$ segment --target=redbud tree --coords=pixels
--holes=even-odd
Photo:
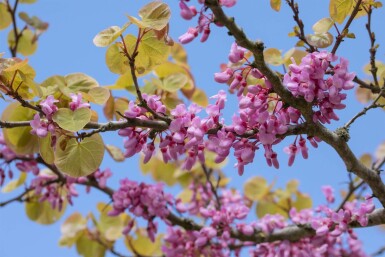
[[[356,155],[349,144],[353,127],[369,113],[385,107],[385,66],[376,55],[379,48],[372,22],[382,5],[380,0],[330,0],[329,13],[310,26],[301,19],[300,4],[293,0],[270,0],[271,12],[290,11],[293,29],[287,33],[296,42],[283,52],[241,28],[236,18],[227,14],[237,7],[237,0],[177,0],[179,8],[174,10],[164,1],[146,2],[137,13],[129,13],[120,26],[110,26],[105,18],[106,28],[94,36],[93,42],[96,47],[104,48],[106,66],[118,79],[103,87],[92,77],[81,72],[51,76],[36,82],[36,72],[26,57],[33,54],[48,28],[48,23],[19,9],[20,5],[33,4],[35,0],[2,0],[0,4],[0,29],[8,32],[8,49],[2,44],[0,59],[0,84],[1,96],[5,103],[0,122],[0,183],[2,194],[0,208],[23,202],[27,218],[39,224],[61,223],[59,246],[75,247],[78,254],[85,257],[98,256],[176,257],[189,256],[368,256],[356,231],[363,228],[385,224],[385,188],[381,175],[385,160],[384,145],[380,145],[375,154]],[[259,157],[270,168],[290,172],[298,159],[308,159],[311,154],[316,155],[319,145],[325,145],[343,164],[347,183],[337,188],[325,184],[317,190],[324,200],[315,204],[308,194],[299,190],[299,181],[294,179],[280,187],[258,174]],[[186,44],[198,44],[204,49],[206,42],[216,40],[216,33],[228,34],[232,41],[228,46],[228,54],[218,61],[217,70],[207,84],[216,84],[218,91],[207,97],[203,86],[199,86],[187,60]],[[357,51],[368,50],[365,75],[350,69],[355,50],[346,56],[340,55],[340,47],[351,44],[357,36],[352,26],[359,20],[364,26],[368,44]],[[85,214],[76,211],[76,200],[96,191],[103,195],[95,210]],[[111,158],[118,163],[137,156],[140,164],[128,172],[121,172],[105,165],[102,159]],[[350,105],[353,90],[364,107],[349,119],[341,121],[340,116]],[[185,28],[185,33],[172,38],[171,12]],[[140,171],[152,177],[153,182],[143,182],[135,174]],[[231,182],[231,177],[246,176],[244,185]],[[236,109],[232,115],[226,115],[226,108]],[[206,57],[200,56],[203,70]],[[119,177],[119,183],[113,183],[114,175]],[[287,34],[277,36],[287,40]],[[335,182],[329,174],[330,185]],[[107,134],[115,134],[113,141]],[[381,248],[373,256],[385,251]]]

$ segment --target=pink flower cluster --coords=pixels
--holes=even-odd
[[[53,121],[52,118],[53,114],[58,110],[58,107],[54,104],[59,101],[55,99],[52,95],[49,95],[46,99],[41,101],[39,105],[40,105],[44,114],[47,119],[47,121],[41,120],[40,116],[37,112],[34,116],[34,118],[30,123],[30,124],[32,128],[31,133],[38,136],[39,137],[46,137],[49,131],[50,132],[54,135],[55,130],[55,126]]]
[[[289,65],[289,72],[285,74],[283,82],[295,97],[303,97],[307,102],[311,103],[319,110],[315,110],[313,118],[314,122],[329,123],[333,120],[338,120],[338,117],[333,110],[345,109],[345,105],[341,103],[346,98],[346,94],[341,91],[354,88],[353,80],[356,74],[348,72],[348,62],[345,58],[340,58],[340,63],[331,68],[331,63],[337,61],[337,56],[324,51],[310,53],[304,57],[298,66],[292,59],[293,64]]]
[[[374,207],[371,198],[360,204],[356,201],[348,202],[340,211],[335,211],[324,205],[317,207],[315,212],[310,209],[305,209],[298,212],[294,207],[289,213],[292,224],[279,214],[268,214],[259,220],[248,223],[236,223],[236,220],[244,220],[250,210],[245,206],[242,197],[236,192],[224,190],[220,197],[221,209],[214,209],[214,198],[206,199],[211,193],[202,190],[201,186],[189,188],[196,191],[192,194],[202,194],[208,207],[200,207],[197,214],[196,209],[189,206],[201,206],[202,199],[193,196],[190,202],[183,208],[179,206],[178,210],[184,210],[194,215],[198,215],[203,218],[206,225],[198,231],[187,231],[169,226],[165,238],[165,244],[162,249],[165,256],[194,256],[198,252],[203,256],[212,256],[216,257],[231,256],[230,245],[242,245],[250,248],[250,256],[259,257],[282,256],[309,256],[326,257],[349,256],[362,257],[366,256],[361,247],[361,243],[357,238],[354,232],[348,227],[351,222],[357,221],[363,226],[367,225],[367,215],[373,211]],[[309,225],[310,224],[316,232],[316,236],[304,238],[292,243],[288,240],[266,243],[262,243],[255,246],[254,243],[240,242],[230,236],[236,231],[247,236],[261,233],[268,235],[292,225]],[[322,188],[329,203],[334,199],[332,187],[326,186]],[[240,250],[237,250],[235,255],[240,257]]]
[[[139,183],[126,179],[120,180],[120,187],[113,195],[113,210],[108,214],[112,216],[116,216],[123,212],[127,209],[131,213],[137,217],[141,217],[148,221],[147,230],[149,238],[153,241],[155,240],[155,236],[157,232],[157,223],[153,222],[155,218],[158,217],[165,220],[169,214],[168,205],[173,205],[173,197],[170,195],[163,192],[163,188],[162,184],[150,185],[143,183],[137,184]],[[124,231],[125,234],[129,233],[133,225],[132,221]]]
[[[72,197],[77,197],[78,193],[75,188],[75,184],[70,180],[66,180],[65,184],[60,183],[57,179],[58,177],[54,174],[49,174],[41,173],[31,181],[30,188],[34,190],[34,195],[40,196],[39,202],[48,201],[53,209],[58,208],[59,212],[61,210],[66,199],[72,206]]]
[[[194,5],[188,6],[187,3],[190,0],[180,0],[179,4],[181,17],[187,20],[191,20],[194,17],[198,15],[198,25],[195,27],[190,27],[186,33],[182,35],[178,38],[182,44],[186,44],[194,40],[200,34],[202,34],[200,41],[205,42],[208,38],[211,32],[210,25],[215,22],[214,20],[214,16],[212,13],[208,14],[206,12],[208,8],[202,7],[199,13]],[[236,4],[236,0],[219,0],[219,4],[223,6],[230,7],[234,6]],[[204,4],[204,0],[197,1],[201,4]],[[220,24],[216,24],[217,26],[221,26]]]
[[[0,131],[0,159],[2,159],[5,161],[0,163],[0,186],[3,185],[7,175],[9,179],[13,179],[13,172],[10,163],[15,160],[15,167],[21,172],[30,172],[36,176],[39,172],[39,168],[35,160],[28,160],[21,157],[32,157],[30,156],[25,156],[17,155],[12,149],[8,147],[5,141],[2,133]]]

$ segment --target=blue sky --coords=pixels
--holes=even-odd
[[[139,8],[147,2],[138,0],[84,0],[80,1],[39,0],[35,5],[20,5],[20,9],[32,15],[36,15],[50,24],[48,31],[40,38],[37,52],[28,59],[37,72],[37,82],[56,74],[64,75],[75,72],[83,72],[95,78],[102,85],[113,84],[118,75],[110,73],[104,62],[105,49],[95,47],[92,42],[93,37],[101,30],[112,25],[122,25],[127,21],[126,14],[136,15]],[[95,210],[96,202],[107,201],[106,197],[96,192],[85,194],[82,188],[78,188],[82,196],[75,200],[75,205],[68,208],[62,220],[53,225],[44,226],[30,222],[24,213],[24,205],[16,203],[0,209],[0,256],[5,257],[44,256],[67,257],[78,256],[75,249],[59,248],[57,244],[60,236],[60,225],[73,211],[79,211],[84,214]],[[289,180],[295,178],[300,179],[300,190],[312,196],[315,204],[325,203],[320,190],[321,185],[330,184],[337,189],[344,189],[347,178],[347,173],[342,162],[330,147],[322,143],[318,149],[311,149],[308,160],[297,159],[292,168],[286,167],[287,157],[282,149],[294,139],[289,139],[275,147],[281,163],[281,170],[276,170],[268,167],[265,163],[262,153],[258,153],[254,163],[248,166],[243,176],[239,177],[233,166],[235,160],[231,159],[225,171],[232,179],[231,186],[240,188],[245,180],[251,176],[260,175],[265,177],[270,181],[277,180],[276,186],[283,186]],[[286,52],[295,44],[296,39],[286,37],[295,25],[288,7],[284,3],[280,14],[272,11],[267,0],[241,0],[234,8],[226,9],[245,30],[251,39],[261,39],[267,47],[274,47]],[[189,56],[189,61],[198,86],[205,89],[209,96],[224,88],[213,80],[213,73],[219,71],[219,65],[226,62],[230,46],[233,41],[224,29],[213,29],[212,34],[208,41],[202,44],[197,40],[186,46]],[[374,110],[358,121],[352,128],[350,145],[357,156],[367,152],[372,153],[385,138],[382,130],[385,125],[384,112],[380,110]],[[362,73],[362,68],[369,60],[369,39],[364,28],[365,18],[361,18],[350,28],[357,38],[353,40],[348,39],[341,46],[337,55],[347,57],[351,61],[350,70],[365,77]],[[328,16],[328,1],[320,0],[307,1],[303,0],[299,4],[302,17],[306,26],[306,32],[311,34],[311,26],[320,19]],[[106,158],[101,168],[111,167],[115,174],[110,184],[116,185],[119,178],[126,177],[133,179],[150,181],[149,177],[144,177],[140,174],[137,158],[132,158],[123,163],[117,164]],[[378,228],[360,229],[365,249],[370,253],[383,246],[385,233]],[[184,21],[179,16],[178,1],[165,1],[170,4],[173,12],[171,20],[171,36],[175,39],[186,31],[189,26],[196,26],[196,21]],[[331,125],[331,129],[339,127],[364,107],[357,102],[352,91],[348,97],[346,110],[338,112],[341,120]],[[385,14],[383,9],[374,13],[373,29],[380,44],[385,42],[385,31],[380,23]],[[229,118],[236,109],[235,97],[229,96],[225,117]],[[7,52],[6,39],[8,30],[0,32],[0,52]],[[112,133],[103,135],[106,141],[123,142]],[[384,62],[384,48],[380,48],[377,57]],[[13,195],[0,194],[0,201],[7,199]],[[120,243],[118,249],[124,252],[124,247]],[[122,93],[124,97],[129,93]],[[6,106],[1,103],[0,108]]]

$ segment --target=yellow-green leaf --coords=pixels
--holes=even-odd
[[[323,18],[316,22],[312,27],[313,31],[317,34],[323,34],[329,31],[332,26],[334,25],[334,21],[330,18],[329,17],[327,18]]]
[[[120,43],[115,43],[111,45],[110,45],[107,50],[106,52],[105,59],[107,66],[111,72],[118,74],[123,74],[130,70],[129,69],[128,59],[122,54],[122,50],[120,48]]]
[[[35,153],[39,151],[38,139],[37,136],[31,134],[31,127],[28,126],[24,127],[15,128],[7,129],[3,129],[3,135],[8,147],[9,147],[15,152],[19,154],[31,154]],[[2,120],[10,122],[15,121],[28,121],[32,120],[34,115],[34,111],[28,108],[23,107],[18,103],[14,102],[7,106],[2,115]]]
[[[305,57],[307,54],[307,52],[296,48],[291,48],[293,49],[288,50],[284,55],[283,59],[286,66],[290,66],[288,65],[292,64],[291,57],[293,57],[296,63],[296,64],[300,64],[303,57]]]
[[[21,53],[22,55],[27,56],[31,55],[36,51],[37,47],[37,42],[35,34],[29,29],[28,28],[22,31],[22,33],[18,43],[17,52]],[[8,42],[11,48],[15,46],[15,36],[13,31],[9,31],[11,32],[8,35]]]
[[[83,235],[84,231],[87,227],[87,219],[83,217],[80,213],[76,212],[75,212],[67,218],[61,226],[60,230],[61,232],[61,237],[59,241],[59,245],[61,246],[65,246],[70,247]]]
[[[19,0],[19,3],[30,4],[32,4],[36,2],[38,0]]]
[[[367,153],[362,155],[361,155],[359,159],[361,163],[365,165],[367,168],[371,168],[373,163],[373,159],[371,155]]]
[[[287,182],[286,186],[286,190],[290,193],[292,194],[297,192],[298,191],[299,181],[295,179],[293,179],[288,182]]]
[[[52,118],[59,126],[60,127],[68,131],[72,132],[76,132],[84,128],[84,127],[91,119],[91,110],[88,108],[80,108],[73,111],[67,108],[60,108],[53,116]]]
[[[262,199],[268,194],[269,194],[270,188],[265,178],[259,176],[255,176],[247,180],[244,185],[244,195],[249,199],[254,201],[258,201]]]
[[[87,93],[90,90],[95,87],[99,87],[99,83],[93,78],[85,74],[81,73],[72,73],[74,74],[69,74],[64,77],[66,83],[66,87],[73,93],[83,92]]]
[[[21,19],[25,22],[30,26],[40,31],[40,32],[43,31],[47,30],[49,25],[48,23],[42,21],[37,17],[35,16],[31,17],[30,18],[28,14],[24,12],[20,12],[19,15],[20,19]]]
[[[113,145],[106,145],[105,147],[107,151],[114,160],[118,162],[123,162],[125,159],[124,154],[121,149]]]
[[[354,0],[330,0],[329,6],[329,10],[330,16],[334,21],[339,23],[340,25],[350,13],[352,7],[354,2]]]
[[[52,209],[51,204],[47,201],[40,202],[39,200],[40,196],[36,195],[33,195],[33,192],[31,192],[28,198],[29,200],[25,202],[25,209],[27,216],[30,220],[34,221],[40,224],[44,224],[46,225],[51,224],[59,220],[64,213],[66,208],[66,201],[63,202],[63,206],[60,212],[56,207],[56,209]]]
[[[131,22],[135,24],[141,28],[147,28],[156,30],[160,30],[164,28],[168,24],[171,14],[171,12],[169,6],[165,3],[158,1],[154,1],[146,5],[139,11],[139,16],[143,19],[139,21],[136,17],[128,16]]]
[[[161,241],[163,237],[163,234],[158,234],[155,239],[155,242],[152,242],[149,238],[145,229],[138,229],[136,232],[136,238],[132,238],[131,236],[125,238],[125,243],[128,249],[134,253],[135,253],[141,256],[158,256],[162,254],[161,249]]]
[[[112,26],[108,28],[107,28],[100,32],[94,37],[93,42],[96,46],[101,47],[105,47],[113,43],[125,30],[129,25],[129,23],[125,24],[122,29],[118,26]]]
[[[25,172],[20,172],[20,174],[19,178],[11,181],[2,188],[1,192],[6,193],[10,192],[14,190],[20,186],[23,185],[27,177],[27,173]]]
[[[269,48],[265,50],[264,51],[264,55],[265,61],[269,64],[276,66],[282,65],[283,61],[281,53],[281,51],[275,48]]]
[[[105,203],[98,203],[97,208],[100,213],[100,218],[97,224],[97,227],[99,231],[103,236],[105,238],[110,241],[115,241],[121,237],[122,237],[122,232],[129,218],[128,215],[124,214],[125,213],[118,215],[120,216],[109,216],[108,213],[112,210],[111,206]]]
[[[286,212],[275,203],[273,201],[267,200],[260,200],[257,202],[256,209],[256,213],[259,219],[260,218],[264,217],[267,214],[279,214],[283,216],[284,217],[288,217],[288,216],[287,212]]]
[[[175,43],[171,48],[171,55],[174,60],[178,63],[188,64],[187,63],[187,54],[184,48],[181,44],[177,43]]]
[[[375,155],[376,159],[382,161],[383,158],[384,160],[385,156],[385,142],[382,142],[378,147],[375,153]]]
[[[38,139],[39,143],[39,151],[40,155],[44,161],[48,164],[53,164],[54,162],[54,151],[52,146],[52,142],[51,133],[49,132],[47,136],[43,138],[40,138]]]
[[[176,92],[180,89],[186,84],[188,79],[186,75],[182,73],[175,73],[177,74],[173,74],[167,77],[159,84],[163,90],[170,92]]]
[[[7,6],[2,2],[0,2],[0,30],[7,28],[12,22],[12,18],[10,14],[7,9]]]
[[[279,10],[280,12],[281,4],[281,0],[270,0],[270,5],[272,9],[278,12]]]
[[[83,98],[88,101],[94,103],[101,105],[104,105],[107,101],[110,96],[110,90],[104,87],[93,87],[95,88],[91,88],[87,93],[82,93]]]
[[[308,209],[312,207],[312,200],[309,195],[298,192],[296,194],[296,200],[292,203],[292,207],[295,207],[297,210],[298,211],[305,209]]]
[[[55,158],[55,164],[59,170],[68,175],[72,177],[77,177],[86,176],[96,171],[99,167],[102,162],[104,154],[104,146],[102,138],[99,134],[95,134],[90,137],[88,137],[79,142],[73,138],[69,139],[64,136],[62,136],[58,139],[57,146],[63,145],[66,147],[56,147]]]
[[[80,237],[76,242],[76,247],[78,254],[84,257],[105,257],[106,247],[94,240],[92,240],[92,236],[87,233],[83,233]]]
[[[359,102],[365,104],[369,102],[373,97],[373,93],[368,89],[359,87],[357,87],[355,92],[356,98]]]
[[[195,103],[200,106],[205,107],[207,106],[209,102],[208,103],[208,98],[205,92],[202,90],[198,88],[196,88],[191,98],[191,101]]]
[[[139,46],[137,50],[138,54],[135,59],[136,69],[144,69],[144,71],[147,71],[153,67],[162,63],[166,61],[170,50],[170,47],[166,45],[163,40],[158,40],[154,31],[149,31],[141,38]],[[127,35],[124,39],[128,48],[129,54],[130,52],[131,56],[134,50],[137,39],[134,35]]]
[[[328,32],[321,34],[312,34],[306,35],[306,38],[309,43],[310,44],[318,48],[325,48],[329,46],[333,43],[334,37]]]

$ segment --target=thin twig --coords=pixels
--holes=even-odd
[[[211,173],[208,169],[206,165],[203,163],[202,162],[201,166],[203,170],[206,177],[207,184],[208,183],[209,183],[211,190],[214,195],[216,200],[217,208],[219,211],[221,208],[221,203],[220,198],[218,194],[217,189],[213,184],[210,178]]]
[[[342,31],[336,38],[336,41],[331,52],[333,54],[335,54],[338,48],[345,37],[348,30],[352,22],[358,13],[360,9],[360,6],[362,2],[362,0],[358,0],[356,3],[356,5],[351,14]]]
[[[360,117],[364,115],[371,109],[377,108],[381,108],[385,106],[385,105],[383,105],[377,104],[378,100],[382,97],[382,95],[385,90],[382,90],[380,93],[373,101],[370,105],[366,107],[354,116],[351,120],[347,122],[344,126],[345,129],[349,129],[349,128],[355,121],[356,120]]]
[[[370,54],[370,64],[371,66],[370,71],[372,75],[374,82],[377,87],[379,87],[379,85],[377,77],[377,73],[378,69],[376,66],[375,60],[376,58],[377,46],[375,46],[375,40],[376,42],[375,34],[371,29],[371,22],[372,10],[372,6],[368,5],[368,8],[363,7],[367,13],[368,20],[366,25],[365,26],[368,32],[369,37],[370,41],[370,46],[369,50]]]
[[[295,35],[309,47],[309,52],[313,52],[316,51],[316,48],[309,43],[306,38],[304,30],[304,25],[302,19],[300,19],[299,14],[299,10],[298,3],[297,3],[293,0],[286,0],[287,3],[292,10],[294,15],[293,16],[294,19],[298,26],[300,30],[299,33],[297,30]]]
[[[15,39],[15,43],[13,47],[11,46],[9,47],[12,57],[16,57],[17,55],[17,50],[20,38],[25,28],[22,31],[18,32],[17,25],[16,15],[16,11],[18,6],[19,0],[15,0],[14,6],[12,7],[8,0],[6,0],[5,3],[6,3],[8,12],[11,14],[12,22],[13,32]]]

